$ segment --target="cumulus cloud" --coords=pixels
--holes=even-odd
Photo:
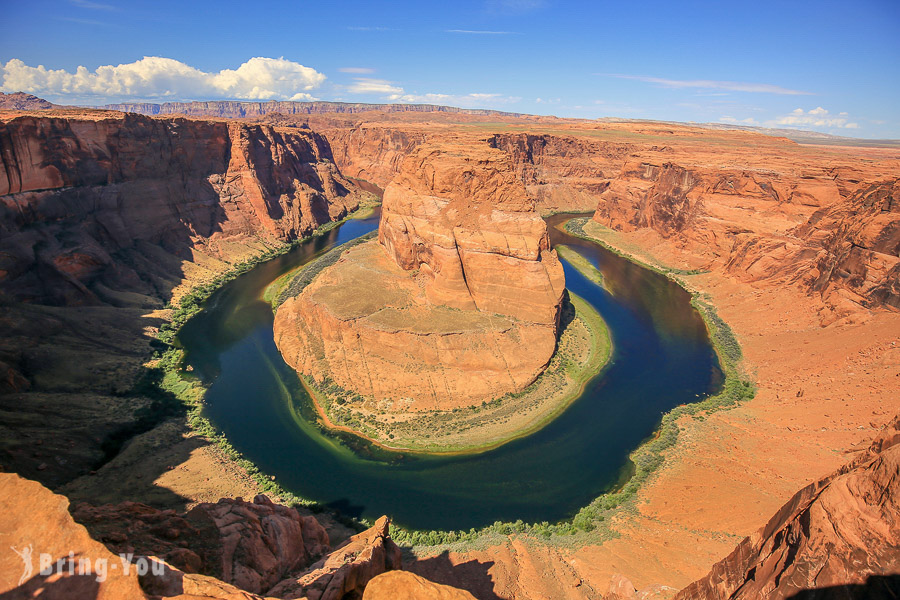
[[[40,95],[107,101],[117,99],[166,99],[229,98],[249,100],[308,100],[313,98],[307,92],[320,86],[327,77],[313,69],[283,58],[253,57],[235,69],[226,69],[216,72],[205,72],[173,59],[160,57],[146,57],[135,62],[116,65],[103,65],[92,71],[81,65],[74,71],[48,69],[41,65],[33,67],[16,58],[0,66],[0,91],[9,92],[22,91]]]
[[[774,85],[761,83],[705,80],[677,80],[661,78],[618,74],[604,74],[608,76],[618,78],[658,84],[666,87],[678,89],[687,88],[716,89],[741,92],[762,93],[767,93],[783,95],[810,95],[810,92],[789,89]]]
[[[810,128],[814,127],[825,128],[836,128],[855,129],[859,127],[858,123],[850,121],[846,112],[842,112],[837,115],[833,115],[827,110],[822,107],[817,107],[806,112],[801,108],[797,108],[787,115],[779,117],[766,125],[773,125],[802,128]]]

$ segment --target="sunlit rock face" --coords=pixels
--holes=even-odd
[[[336,264],[326,269],[297,296],[282,304],[275,318],[275,339],[287,363],[319,383],[329,378],[338,385],[384,403],[389,410],[413,410],[467,406],[523,389],[543,371],[555,350],[559,313],[565,284],[562,267],[549,242],[546,226],[511,167],[507,154],[487,146],[424,145],[405,160],[399,173],[386,188],[378,240],[348,250]]]

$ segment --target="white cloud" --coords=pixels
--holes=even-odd
[[[509,104],[519,102],[522,98],[492,93],[451,94],[437,93],[421,93],[407,92],[404,88],[389,80],[372,78],[355,78],[355,82],[344,89],[348,92],[356,94],[368,94],[381,96],[383,100],[391,102],[438,104],[470,108],[488,107]]]
[[[113,11],[118,10],[117,7],[107,4],[100,3],[94,2],[87,0],[69,0],[69,2],[77,7],[92,10],[96,10]]]
[[[352,93],[363,94],[402,94],[404,90],[400,87],[394,85],[389,80],[369,78],[355,78],[355,83],[349,86],[346,90]]]
[[[838,128],[855,129],[859,127],[858,123],[850,121],[846,112],[842,112],[835,116],[830,114],[829,111],[821,107],[817,107],[806,112],[801,108],[797,108],[787,115],[779,117],[771,121],[767,122],[767,126],[783,126],[799,128],[828,128],[833,129]]]
[[[473,93],[460,95],[456,94],[428,93],[422,94],[404,93],[388,96],[389,100],[403,103],[430,104],[440,104],[466,108],[476,108],[500,106],[519,102],[521,97],[505,96],[495,93]]]
[[[218,72],[205,72],[173,59],[158,57],[145,57],[135,62],[117,65],[103,65],[92,71],[80,65],[74,72],[29,66],[19,59],[12,59],[0,67],[0,91],[8,92],[23,91],[35,94],[103,101],[118,99],[197,99],[228,98],[252,100],[308,100],[313,98],[306,92],[320,86],[327,77],[313,69],[283,58],[253,57],[235,69],[225,69]]]
[[[724,123],[744,125],[759,125],[759,122],[751,117],[743,119],[739,119],[729,116],[723,116],[718,120]]]
[[[470,34],[483,35],[522,35],[521,32],[506,31],[486,30],[476,30],[454,29],[444,30],[448,33]]]
[[[616,74],[600,74],[612,77],[657,84],[667,87],[679,89],[686,88],[718,89],[732,91],[758,93],[767,93],[783,95],[810,95],[810,92],[789,89],[774,85],[761,83],[705,80],[677,80],[661,78]]]
[[[371,74],[375,72],[375,69],[370,68],[358,67],[345,67],[337,69],[339,72],[355,74]]]

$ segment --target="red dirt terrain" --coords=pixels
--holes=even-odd
[[[121,415],[148,401],[117,390],[149,353],[148,337],[167,315],[148,316],[178,290],[207,279],[231,262],[307,232],[359,204],[354,176],[383,185],[403,181],[404,160],[432,141],[499,152],[538,211],[579,210],[594,213],[584,232],[642,262],[669,269],[692,290],[705,294],[734,332],[744,351],[743,369],[758,383],[757,397],[733,409],[682,419],[680,437],[661,468],[609,525],[614,535],[574,547],[516,536],[481,550],[422,553],[407,570],[484,598],[671,597],[678,588],[684,598],[785,597],[813,586],[856,585],[857,598],[891,584],[898,573],[896,432],[886,428],[900,409],[900,153],[896,149],[808,146],[759,134],[662,123],[609,123],[509,116],[436,113],[265,115],[263,124],[54,109],[0,114],[0,208],[0,319],[5,325],[0,343],[3,426],[2,465],[82,500],[104,493],[114,502],[154,497],[154,510],[195,505],[216,478],[223,491],[248,487],[236,469],[217,467],[195,451],[206,446],[172,421],[141,435],[91,475],[102,455],[103,437],[123,425]],[[65,522],[65,500],[22,480],[40,507]],[[26,536],[8,542],[18,548],[44,526],[37,520],[13,517],[11,530]],[[4,591],[14,587],[21,564],[15,554],[3,553]],[[110,552],[81,532],[80,543],[91,553]],[[116,577],[114,585],[134,591],[135,581]],[[74,548],[62,535],[47,548]],[[201,477],[176,477],[188,463]],[[117,476],[141,472],[141,480]]]

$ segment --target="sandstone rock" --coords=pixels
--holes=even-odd
[[[852,301],[870,307],[900,305],[900,200],[896,178],[860,184],[858,172],[829,169],[807,174],[758,168],[768,159],[746,160],[746,169],[724,168],[720,165],[698,164],[693,157],[683,157],[684,164],[635,159],[628,160],[601,196],[593,220],[623,232],[651,229],[698,254],[709,268],[719,268],[750,282],[797,285],[824,295],[833,290],[851,292]],[[835,294],[832,302],[841,305],[840,295]]]
[[[603,597],[608,600],[633,600],[637,598],[637,592],[633,584],[628,578],[621,574],[614,574],[611,579],[606,593]]]
[[[169,564],[183,571],[215,576],[224,582],[253,593],[265,591],[292,572],[307,567],[328,550],[328,538],[324,529],[312,516],[300,516],[295,509],[272,503],[265,495],[258,495],[252,503],[236,499],[223,499],[216,503],[201,503],[182,516],[170,510],[161,511],[143,504],[131,502],[95,507],[84,504],[78,506],[73,514],[76,520],[89,526],[92,532],[117,552],[164,556]]]
[[[363,600],[475,600],[469,592],[448,586],[435,583],[415,574],[403,571],[390,571],[373,578],[366,587],[363,596]]]
[[[161,280],[181,276],[182,260],[193,258],[201,247],[205,255],[232,260],[230,242],[253,240],[270,244],[301,237],[323,223],[339,218],[357,206],[362,195],[334,166],[326,140],[311,131],[175,118],[163,120],[133,115],[107,117],[86,115],[80,118],[20,116],[0,122],[0,232],[0,292],[16,299],[53,304],[93,304],[122,302],[122,290],[158,297],[169,291],[149,284],[151,273]]]
[[[472,405],[526,388],[543,370],[553,354],[564,285],[562,266],[549,244],[545,223],[535,212],[520,181],[508,171],[509,165],[503,153],[486,146],[462,149],[455,146],[425,147],[414,153],[385,192],[378,244],[369,243],[347,250],[338,263],[324,270],[297,296],[286,301],[276,312],[275,341],[288,364],[319,383],[331,380],[343,388],[379,401],[388,400],[392,410],[448,409]]]
[[[311,600],[340,600],[349,594],[353,597],[360,597],[369,581],[387,571],[400,568],[401,560],[401,551],[389,537],[389,521],[387,517],[381,517],[372,528],[352,537],[325,558],[314,565],[305,573],[290,579],[283,581],[268,591],[269,595],[285,599],[304,598]]]
[[[847,586],[841,594],[851,597],[865,597],[866,592],[861,590],[855,596],[850,586],[864,586],[871,577],[895,576],[900,573],[900,425],[900,416],[884,430],[867,451],[836,472],[802,489],[761,529],[741,542],[730,555],[715,565],[706,577],[691,584],[676,595],[677,600],[764,599],[787,598],[803,590]]]
[[[505,153],[483,146],[444,145],[439,147],[420,147],[406,160],[400,173],[385,190],[379,240],[398,265],[407,270],[419,269],[424,275],[426,297],[433,303],[506,315],[525,321],[556,325],[564,284],[562,269],[554,251],[550,249],[545,225],[520,181],[514,175]]]
[[[0,594],[5,598],[31,598],[38,594],[48,599],[85,598],[117,600],[123,598],[144,598],[134,571],[128,576],[111,565],[120,565],[120,557],[112,553],[102,544],[92,539],[84,527],[75,523],[69,513],[67,498],[53,493],[36,482],[24,479],[14,474],[0,473],[0,550]],[[54,566],[49,569],[52,573],[41,575],[41,555],[47,556]],[[107,566],[104,581],[98,581],[98,564]],[[73,573],[68,572],[71,564]]]

